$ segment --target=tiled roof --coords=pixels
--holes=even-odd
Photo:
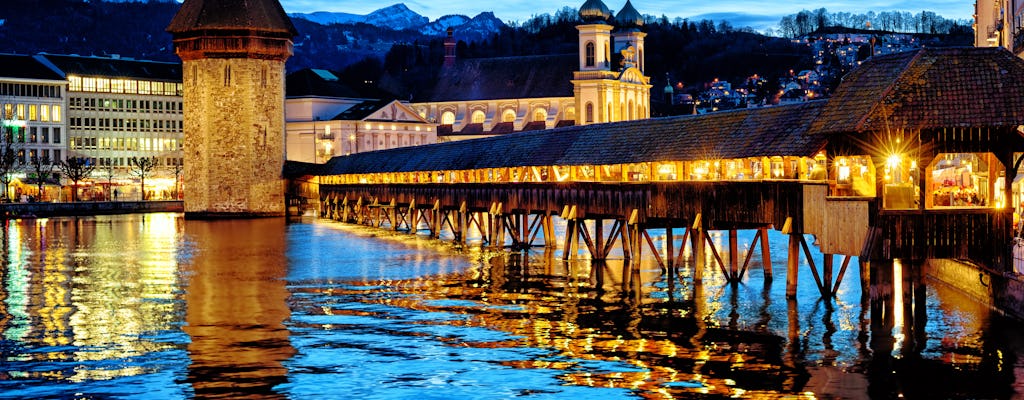
[[[66,81],[62,73],[47,66],[45,62],[29,55],[0,54],[0,63],[3,69],[3,77],[8,78],[53,80]]]
[[[436,102],[550,97],[573,97],[572,73],[579,67],[576,54],[560,55],[528,56],[479,59],[461,59],[453,66],[443,70],[434,86],[426,92],[414,96],[413,102]]]
[[[166,30],[174,34],[179,34],[193,31],[214,30],[252,30],[279,34],[284,37],[291,37],[298,34],[290,19],[284,11],[278,0],[185,0],[178,12],[173,18]]]
[[[918,129],[948,127],[981,127],[1016,126],[1024,124],[1024,62],[1003,48],[925,48],[919,50],[871,58],[844,78],[813,128],[812,133],[826,133],[859,132],[889,128]]]
[[[130,78],[163,81],[182,82],[182,68],[181,63],[174,63],[105,57],[41,54],[41,56],[67,75],[116,77],[120,78]]]
[[[372,100],[370,101],[365,101],[352,106],[331,119],[336,120],[359,121],[364,119],[392,102],[391,100]]]
[[[335,158],[322,166],[317,174],[327,175],[351,173],[459,170],[521,166],[579,165],[599,165],[671,160],[696,160],[712,158],[736,158],[779,155],[810,156],[824,147],[825,137],[805,134],[807,129],[824,105],[824,100],[795,105],[743,110],[695,116],[674,117],[570,127],[517,133],[478,139],[361,153]]]

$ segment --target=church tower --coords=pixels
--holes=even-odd
[[[601,0],[588,0],[580,7],[579,14],[584,23],[576,27],[579,32],[579,70],[575,72],[573,80],[577,125],[583,125],[649,118],[650,90],[649,78],[643,75],[643,40],[646,34],[638,28],[643,25],[643,19],[628,0],[620,13],[621,17],[612,18],[612,13]],[[613,61],[611,49],[614,39],[615,56],[621,55],[617,62]],[[608,21],[612,21],[624,28],[612,34],[614,27]]]
[[[292,53],[292,38],[298,33],[277,0],[185,0],[166,30],[172,34],[176,53],[183,60],[184,142],[184,209],[187,218],[214,218],[283,216],[285,211],[285,184],[282,175],[285,153],[284,97],[285,61]]]

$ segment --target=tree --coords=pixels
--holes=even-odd
[[[69,157],[68,159],[59,162],[58,167],[63,175],[69,180],[73,182],[72,193],[72,201],[77,202],[77,189],[79,182],[89,176],[94,171],[94,166],[89,158],[81,157]]]
[[[18,146],[15,141],[14,128],[6,127],[0,127],[0,183],[2,183],[4,190],[3,199],[10,200],[9,195],[9,184],[13,181],[15,172],[17,172],[22,164],[18,156]]]
[[[157,166],[158,160],[155,156],[151,157],[133,157],[129,158],[129,165],[131,174],[140,178],[140,182],[141,198],[143,201],[147,199],[145,188],[145,178],[150,175],[154,168]]]
[[[183,171],[183,166],[179,163],[172,166],[171,169],[175,177],[175,185],[173,193],[173,196],[176,200],[181,198],[179,191],[180,185],[180,177]]]
[[[30,172],[35,174],[38,191],[38,200],[43,200],[44,186],[47,180],[51,176],[54,166],[54,164],[50,161],[49,157],[32,157],[29,163]]]
[[[112,182],[114,175],[114,166],[109,164],[103,167],[103,172],[102,176],[106,177],[107,183],[107,189],[106,198],[109,200],[113,198],[111,192],[113,190],[112,186]]]

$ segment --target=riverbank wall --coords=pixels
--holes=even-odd
[[[101,215],[158,212],[183,212],[183,201],[123,201],[101,202],[72,202],[68,203],[58,202],[10,203],[0,203],[0,218],[22,218],[68,216]]]
[[[1012,272],[1002,273],[979,266],[954,260],[944,259],[932,259],[927,261],[927,274],[942,284],[955,288],[966,294],[978,302],[996,311],[1020,320],[1024,320],[1024,277]]]

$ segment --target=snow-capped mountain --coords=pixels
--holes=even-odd
[[[367,15],[363,22],[372,25],[384,27],[390,27],[395,30],[410,29],[417,29],[425,24],[429,23],[429,19],[407,8],[402,2],[391,6],[374,11]]]
[[[394,5],[377,10],[365,15],[335,12],[291,13],[292,18],[302,18],[322,25],[354,23],[364,23],[396,30],[408,29],[417,30],[426,35],[439,36],[444,35],[450,26],[460,38],[467,39],[485,37],[497,31],[506,25],[491,12],[484,12],[472,18],[462,15],[446,15],[432,22],[427,18],[411,10],[402,2]]]
[[[399,3],[379,9],[365,15],[335,12],[292,13],[288,15],[294,18],[303,18],[324,25],[335,23],[365,23],[377,26],[386,27],[397,30],[408,29],[416,29],[429,23],[429,19],[411,10],[403,3]]]
[[[426,35],[432,35],[437,36],[446,34],[448,28],[450,27],[454,28],[462,25],[470,21],[469,17],[462,15],[445,15],[434,21],[427,24],[420,28],[420,32]]]

